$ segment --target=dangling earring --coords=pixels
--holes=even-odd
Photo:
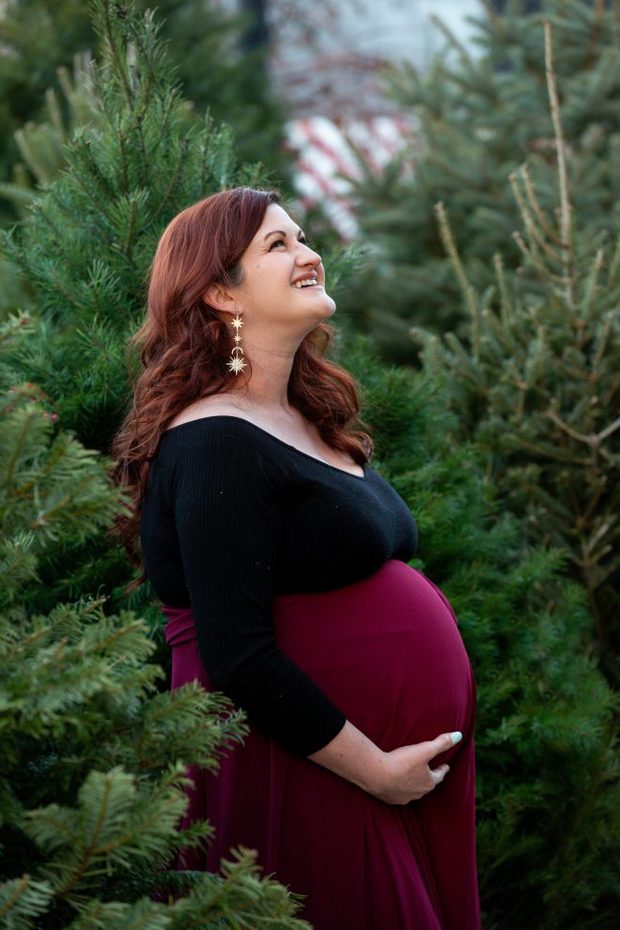
[[[230,372],[237,375],[246,368],[243,349],[241,345],[240,328],[244,325],[238,310],[236,312],[235,318],[230,322],[234,329],[234,340],[235,344],[233,347],[230,359],[227,363]]]

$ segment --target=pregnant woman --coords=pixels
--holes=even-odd
[[[162,235],[152,267],[147,319],[137,336],[144,367],[136,386],[133,406],[114,442],[119,475],[133,495],[134,511],[122,529],[130,551],[137,554],[139,533],[146,574],[162,604],[172,656],[172,688],[197,679],[205,688],[221,690],[246,711],[252,729],[244,744],[229,751],[216,774],[195,769],[186,822],[206,816],[216,830],[207,852],[181,855],[178,867],[215,870],[233,845],[256,849],[261,867],[304,898],[303,916],[318,930],[480,930],[475,854],[474,679],[451,606],[438,587],[407,563],[417,547],[416,525],[404,501],[368,463],[373,443],[361,426],[357,388],[350,374],[325,359],[335,305],[326,292],[322,262],[273,192],[238,187],[209,197],[179,213]]]

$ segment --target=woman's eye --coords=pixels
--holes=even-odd
[[[281,244],[286,245],[286,244],[284,239],[279,239],[273,241],[269,247],[269,252],[276,246]],[[304,237],[298,239],[298,243],[299,242],[309,247],[309,240]]]

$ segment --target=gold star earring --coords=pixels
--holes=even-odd
[[[230,322],[234,329],[234,344],[230,358],[227,364],[230,372],[237,375],[246,368],[246,362],[244,358],[244,353],[241,344],[240,329],[244,325],[238,310],[236,312],[235,318]]]

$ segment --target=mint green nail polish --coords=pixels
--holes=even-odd
[[[457,744],[462,738],[463,734],[459,731],[455,731],[450,734],[450,735],[453,745]]]

